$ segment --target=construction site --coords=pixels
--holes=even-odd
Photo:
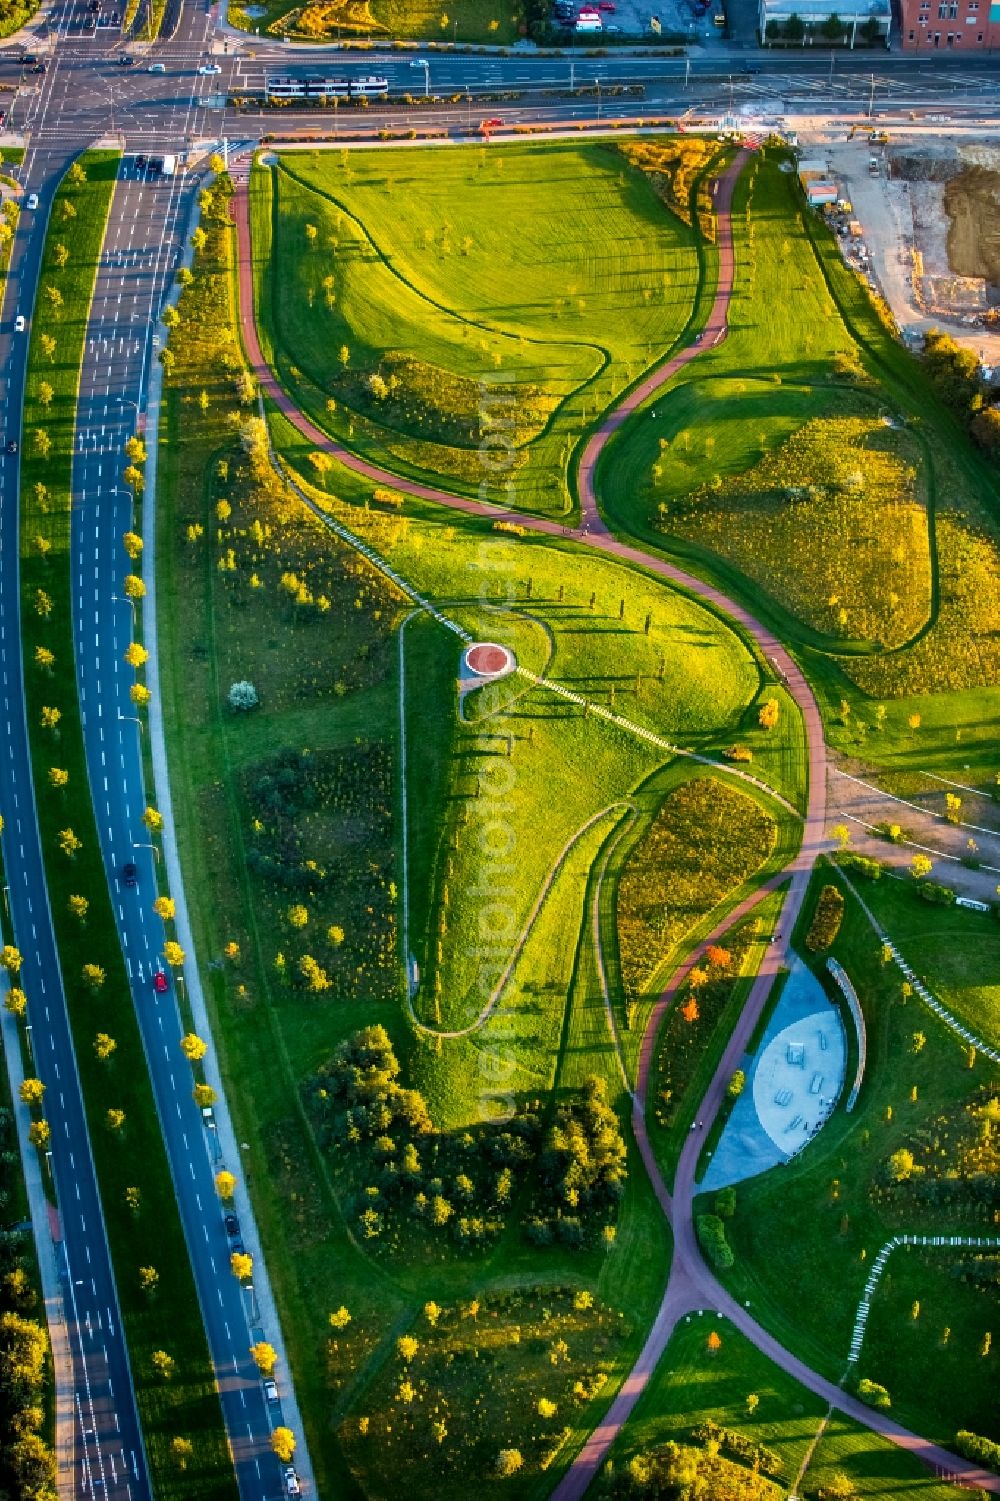
[[[930,327],[938,327],[978,353],[986,365],[1000,366],[1000,137],[984,140],[980,134],[903,127],[887,122],[885,126],[856,128],[837,137],[827,128],[813,136],[803,130],[799,168],[804,191],[815,207],[829,216],[840,237],[846,259],[887,302],[905,339],[916,344]]]

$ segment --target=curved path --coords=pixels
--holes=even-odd
[[[720,1284],[703,1260],[695,1236],[692,1209],[702,1132],[691,1133],[680,1156],[672,1197],[666,1188],[647,1135],[645,1099],[658,1025],[697,959],[772,890],[788,881],[788,892],[781,917],[783,941],[769,946],[745,1006],[698,1112],[707,1129],[721,1107],[729,1078],[742,1057],[778,972],[806,893],[813,865],[825,842],[827,756],[820,713],[810,685],[783,644],[750,613],[719,590],[664,560],[611,535],[599,511],[595,485],[597,465],[609,440],[640,407],[701,352],[725,337],[735,269],[730,211],[733,190],[749,154],[742,150],[719,180],[716,193],[719,269],[715,298],[700,341],[676,354],[631,390],[592,433],[583,450],[577,474],[582,517],[575,540],[685,589],[742,630],[775,669],[802,715],[807,744],[808,800],[800,849],[788,866],[730,912],[673,976],[653,1010],[643,1040],[632,1118],[638,1146],[655,1192],[674,1234],[674,1255],[662,1303],[640,1355],[611,1406],[553,1492],[553,1501],[576,1501],[583,1496],[649,1380],[680,1318],[707,1307],[726,1317],[775,1364],[847,1416],[915,1455],[947,1476],[1000,1495],[1000,1478],[928,1442],[862,1403],[808,1367],[759,1325]],[[510,512],[399,476],[345,449],[299,411],[264,359],[256,324],[248,184],[238,185],[234,200],[237,229],[240,321],[247,360],[261,390],[306,438],[348,468],[376,483],[471,514],[486,517]],[[562,523],[517,513],[518,524],[536,533],[564,537],[568,531]]]

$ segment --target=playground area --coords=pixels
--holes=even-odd
[[[789,1160],[820,1130],[836,1105],[843,1086],[846,1067],[846,1039],[839,1011],[831,1004],[818,980],[801,960],[796,958],[758,1051],[743,1064],[748,1081],[732,1111],[700,1188],[711,1191],[745,1180]]]

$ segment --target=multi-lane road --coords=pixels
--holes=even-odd
[[[191,1259],[241,1496],[266,1501],[283,1493],[285,1482],[268,1440],[279,1410],[268,1406],[249,1352],[253,1308],[229,1268],[230,1245],[218,1200],[205,1125],[192,1097],[190,1069],[180,1050],[181,1022],[175,996],[155,993],[151,982],[165,934],[152,908],[157,883],[141,815],[146,804],[137,727],[129,694],[133,674],[122,656],[135,631],[131,605],[120,594],[122,575],[129,569],[120,538],[134,523],[132,496],[121,485],[124,440],[137,430],[144,403],[154,325],[180,251],[192,202],[181,177],[150,180],[124,157],[98,273],[82,371],[73,482],[72,558],[75,652],[92,792],[116,914]],[[4,451],[0,473],[0,711],[9,742],[0,777],[11,926],[23,954],[36,1071],[47,1087],[46,1107],[53,1134],[50,1162],[60,1210],[76,1418],[74,1489],[92,1497],[146,1498],[151,1492],[65,1006],[38,839],[25,720],[18,612],[18,458]],[[45,51],[46,72],[14,75],[31,81],[14,105],[28,144],[21,176],[26,190],[39,193],[38,211],[23,211],[6,284],[0,351],[5,372],[0,389],[5,440],[19,435],[27,339],[12,332],[16,315],[31,317],[48,209],[60,178],[77,151],[110,134],[120,65],[75,50],[68,9],[56,17],[56,46]],[[199,90],[170,82],[157,100],[157,139],[181,147],[198,128]],[[199,55],[209,19],[194,17],[184,44]],[[139,885],[126,889],[117,878],[127,860],[139,865]],[[135,126],[142,133],[140,101]]]
[[[156,993],[152,976],[163,967],[164,925],[151,907],[158,890],[154,854],[142,817],[146,805],[139,726],[129,695],[134,676],[123,655],[135,635],[132,603],[120,593],[122,577],[130,568],[121,537],[137,525],[133,497],[121,481],[124,442],[140,425],[152,331],[180,251],[189,205],[178,178],[150,178],[127,159],[116,191],[97,280],[81,380],[73,490],[72,560],[76,665],[91,786],[120,935],[187,1240],[241,1491],[243,1497],[276,1496],[282,1489],[281,1469],[268,1444],[271,1425],[259,1375],[251,1358],[247,1299],[228,1266],[232,1248],[214,1186],[210,1136],[191,1092],[191,1070],[179,1047],[184,1028],[173,992]],[[138,866],[138,885],[127,887],[119,877],[126,862]]]
[[[0,720],[6,740],[6,753],[0,760],[0,803],[5,821],[3,840],[7,904],[5,938],[12,936],[23,954],[22,985],[29,998],[28,1015],[35,1072],[47,1086],[46,1109],[52,1132],[48,1162],[61,1214],[63,1284],[73,1366],[76,1469],[81,1492],[136,1501],[151,1495],[122,1324],[80,1090],[48,898],[38,832],[27,734],[19,625],[18,524],[18,458],[3,451],[0,466]],[[0,346],[0,409],[6,438],[19,436],[25,371],[26,338],[11,334],[15,309],[31,310],[43,231],[55,186],[68,163],[61,153],[39,153],[35,159],[40,203],[15,241],[7,282]]]
[[[86,31],[84,4],[67,4],[50,12],[46,37],[31,47],[45,62],[45,73],[34,74],[19,63],[20,48],[0,49],[0,86],[9,85],[7,128],[26,140],[22,182],[41,197],[38,212],[23,214],[13,249],[0,329],[0,412],[5,438],[19,434],[27,341],[11,334],[16,313],[31,314],[47,210],[59,179],[75,152],[110,136],[125,150],[98,276],[82,374],[73,485],[72,569],[76,660],[93,794],[108,875],[242,1495],[263,1500],[280,1494],[283,1480],[267,1443],[273,1420],[249,1357],[246,1302],[228,1269],[229,1246],[214,1190],[205,1133],[179,1049],[180,1019],[174,995],[154,993],[150,980],[165,934],[151,907],[156,878],[140,819],[147,797],[123,651],[133,636],[132,607],[118,595],[126,561],[120,537],[133,524],[133,499],[121,482],[123,443],[141,423],[147,399],[152,333],[183,242],[193,192],[188,178],[151,179],[135,167],[136,152],[182,152],[199,143],[308,128],[373,134],[388,121],[445,123],[457,139],[474,132],[497,92],[520,94],[500,108],[506,124],[668,114],[798,111],[849,118],[872,111],[911,110],[981,119],[1000,110],[1000,58],[949,59],[947,66],[897,57],[772,58],[717,49],[687,60],[625,55],[568,60],[523,52],[427,56],[303,52],[217,32],[215,15],[188,0],[172,38],[122,64],[130,50],[114,25]],[[37,1073],[48,1084],[47,1111],[53,1130],[51,1170],[61,1213],[77,1419],[76,1480],[84,1495],[143,1499],[150,1489],[66,1014],[39,844],[26,731],[19,632],[17,456],[0,453],[0,718],[9,744],[0,771],[10,926],[23,955]],[[277,114],[233,109],[227,99],[260,90],[268,73],[321,68],[342,75],[382,72],[396,92],[462,97],[455,103]],[[126,860],[139,865],[139,887],[125,888],[118,877]],[[642,84],[641,98],[611,92],[624,84]]]

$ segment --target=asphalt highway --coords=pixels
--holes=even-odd
[[[46,1086],[45,1111],[52,1132],[48,1162],[60,1210],[64,1296],[73,1363],[76,1464],[80,1494],[138,1501],[151,1496],[130,1369],[80,1089],[49,904],[38,828],[28,743],[20,639],[18,563],[19,461],[3,450],[0,461],[0,715],[6,747],[0,762],[0,810],[4,815],[3,852],[6,877],[4,929],[23,954],[21,982],[27,995],[33,1070]],[[0,333],[0,404],[4,440],[19,437],[28,339],[12,332],[16,312],[30,313],[35,294],[45,224],[55,185],[68,163],[64,156],[37,154],[35,164],[40,200],[38,212],[22,214],[7,280]]]
[[[180,1051],[181,1023],[174,993],[154,993],[151,977],[166,935],[151,906],[156,893],[152,854],[141,818],[145,803],[138,731],[128,693],[134,675],[121,656],[133,635],[132,608],[119,592],[128,565],[120,535],[133,524],[132,496],[119,484],[124,440],[136,430],[151,355],[152,332],[170,273],[177,262],[191,201],[180,177],[151,180],[126,156],[99,268],[83,364],[75,459],[72,546],[75,652],[93,797],[121,936],[212,1356],[241,1497],[264,1501],[284,1493],[281,1469],[268,1441],[281,1408],[269,1409],[249,1352],[253,1306],[229,1269],[230,1243],[215,1190],[208,1132],[192,1097],[192,1071]],[[37,1073],[47,1086],[46,1113],[53,1131],[51,1167],[62,1218],[67,1314],[74,1365],[80,1493],[140,1501],[151,1494],[49,912],[33,797],[24,705],[18,606],[18,457],[3,453],[0,465],[0,712],[9,743],[0,774],[9,906],[14,938],[22,950]],[[0,408],[5,420],[4,438],[19,436],[28,335],[12,332],[18,311],[30,319],[49,204],[72,155],[109,130],[112,100],[101,67],[81,98],[79,58],[57,50],[22,101],[30,143],[21,175],[27,191],[39,192],[39,211],[23,211],[9,271],[0,344]],[[197,90],[172,90],[158,102],[160,133],[176,148],[197,125]],[[140,866],[139,886],[128,891],[117,878],[126,859]],[[56,17],[57,37],[67,35],[69,8]]]
[[[210,1134],[193,1099],[191,1068],[179,1048],[184,1029],[173,986],[161,995],[152,988],[166,934],[151,906],[158,892],[153,847],[141,817],[146,805],[138,719],[128,693],[136,676],[122,656],[135,635],[132,603],[121,594],[122,578],[132,569],[121,542],[124,531],[138,529],[133,498],[121,480],[124,441],[136,432],[145,394],[152,335],[166,286],[179,259],[190,204],[178,178],[151,177],[126,156],[116,191],[97,280],[81,380],[73,492],[72,558],[77,672],[91,785],[117,921],[217,1379],[242,1498],[262,1498],[282,1494],[281,1470],[270,1446],[271,1414],[251,1354],[251,1307],[228,1265],[232,1248],[214,1186],[214,1151]],[[120,879],[126,862],[138,866],[138,885],[129,889]]]

